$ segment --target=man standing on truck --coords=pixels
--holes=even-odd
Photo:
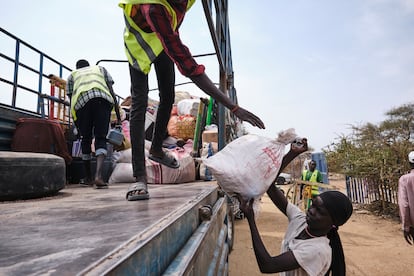
[[[81,137],[82,158],[86,175],[86,185],[93,186],[98,189],[104,189],[109,187],[103,180],[103,165],[107,150],[106,138],[109,128],[111,112],[114,104],[114,94],[112,86],[114,82],[111,76],[104,67],[98,66],[90,66],[87,60],[82,59],[77,61],[76,68],[69,76],[67,82],[67,94],[71,101],[71,113]],[[92,153],[91,146],[93,137],[95,140],[96,171],[94,180],[92,180],[91,163]]]
[[[205,67],[197,63],[188,49],[181,41],[178,30],[187,12],[196,0],[161,0],[157,1],[145,0],[121,0],[119,6],[123,9],[126,26],[124,33],[125,52],[129,62],[129,68],[132,87],[131,91],[132,101],[130,119],[130,131],[131,137],[133,174],[136,180],[129,188],[126,196],[127,200],[140,200],[149,198],[146,173],[144,149],[145,133],[145,115],[148,102],[148,74],[153,63],[155,68],[158,82],[160,101],[157,113],[152,142],[149,154],[150,159],[172,168],[179,168],[179,163],[175,158],[165,153],[162,149],[162,143],[167,131],[167,126],[175,96],[175,80],[174,63],[184,76],[189,78],[203,91],[228,108],[238,118],[262,129],[264,128],[264,124],[257,116],[233,103],[224,93],[217,88],[205,73]]]

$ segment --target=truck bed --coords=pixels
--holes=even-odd
[[[207,205],[214,206],[217,200],[217,182],[195,182],[177,185],[149,185],[150,200],[128,202],[125,197],[129,184],[114,184],[105,190],[97,190],[76,185],[69,185],[55,196],[38,199],[7,202],[0,202],[0,275],[51,275],[116,274],[114,269],[123,265],[123,273],[136,272],[138,266],[142,266],[141,275],[159,274],[153,271],[164,271],[199,225],[198,210],[201,206]],[[154,260],[150,258],[154,254],[158,257]]]

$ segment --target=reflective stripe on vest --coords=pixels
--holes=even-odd
[[[74,120],[76,121],[77,117],[76,115],[75,106],[80,95],[85,92],[89,91],[93,89],[98,89],[106,93],[111,97],[111,94],[105,80],[105,77],[98,66],[91,66],[76,70],[71,73],[73,80],[74,84],[73,88],[73,92],[71,100],[71,112]]]
[[[317,182],[318,170],[315,169],[311,176],[309,180],[311,182]],[[304,170],[302,174],[302,180],[305,180],[306,182],[306,177],[308,170]]]
[[[152,63],[159,54],[164,50],[161,42],[158,38],[156,34],[152,32],[150,33],[145,32],[137,26],[131,17],[131,13],[133,10],[133,5],[140,4],[160,4],[164,6],[172,18],[172,29],[176,31],[177,25],[177,20],[175,11],[170,5],[167,0],[121,0],[119,5],[123,10],[126,27],[124,33],[125,53],[130,64],[135,68],[146,74],[149,73]],[[194,4],[195,0],[189,0],[187,4],[187,11]]]

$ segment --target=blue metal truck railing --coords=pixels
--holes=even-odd
[[[37,95],[38,98],[36,110],[25,110],[27,111],[31,111],[41,115],[43,118],[48,116],[44,108],[44,99],[51,100],[63,103],[65,102],[60,99],[54,98],[44,92],[44,82],[45,80],[49,81],[50,77],[49,74],[45,74],[44,67],[46,62],[50,62],[58,68],[58,77],[62,78],[65,69],[69,75],[71,69],[39,50],[35,48],[26,42],[10,33],[2,28],[0,28],[0,32],[7,36],[15,42],[15,48],[14,57],[8,56],[0,52],[0,57],[9,62],[14,64],[13,80],[0,77],[0,81],[11,86],[12,90],[11,103],[3,103],[9,105],[10,107],[20,109],[25,109],[18,106],[17,104],[18,88]],[[31,87],[24,86],[19,83],[19,74],[22,68],[24,68],[38,76],[37,89],[29,88]],[[38,57],[38,68],[33,68],[23,61],[22,62],[20,53],[23,46],[25,47]]]
[[[237,99],[236,90],[234,86],[234,74],[233,70],[232,59],[228,13],[228,0],[214,0],[214,6],[213,4],[213,0],[203,0],[202,3],[212,39],[215,48],[220,69],[220,84],[219,88],[237,104]],[[233,122],[226,122],[225,109],[223,105],[218,104],[218,146],[220,151],[226,144],[237,137],[233,130]]]
[[[11,150],[11,143],[13,134],[17,120],[24,117],[33,118],[57,119],[67,128],[71,126],[71,121],[69,111],[70,104],[66,96],[65,89],[65,81],[63,77],[69,75],[72,69],[53,58],[2,28],[0,28],[0,36],[3,35],[7,44],[14,45],[8,49],[4,48],[0,53],[0,64],[3,70],[6,68],[13,68],[11,73],[0,71],[0,85],[1,89],[0,100],[0,150]],[[55,88],[60,90],[61,94],[55,96],[52,92]],[[60,112],[59,117],[55,114],[58,108],[55,105],[59,107]],[[36,67],[30,64],[38,64]],[[35,101],[31,97],[36,97]],[[37,105],[33,106],[34,101]],[[119,101],[121,97],[117,96]]]
[[[5,47],[0,54],[0,63],[3,69],[12,67],[12,74],[2,73],[0,77],[1,92],[0,97],[0,150],[10,150],[11,141],[17,120],[22,117],[41,118],[49,118],[49,108],[44,108],[55,104],[59,104],[69,107],[69,103],[63,98],[56,97],[49,94],[50,90],[47,84],[51,82],[52,77],[59,78],[70,73],[71,69],[58,61],[2,28],[0,28],[0,35],[5,37],[7,43],[15,44],[10,48],[11,54],[7,55]],[[55,76],[46,73],[46,68],[52,68]],[[33,97],[36,97],[36,106],[29,106],[34,102],[29,100]],[[66,117],[69,125],[69,108],[68,107]],[[37,62],[37,66],[29,65]],[[23,56],[22,52],[27,54]]]

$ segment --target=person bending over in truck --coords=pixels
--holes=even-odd
[[[312,199],[312,204],[305,214],[301,209],[295,205],[287,201],[286,197],[275,185],[271,185],[267,192],[268,195],[277,208],[288,217],[289,222],[288,227],[281,245],[281,254],[275,256],[271,256],[265,247],[258,230],[255,221],[254,211],[252,207],[254,200],[245,200],[239,196],[240,203],[240,207],[248,221],[251,231],[253,247],[259,268],[262,273],[271,273],[284,272],[279,275],[328,275],[329,271],[332,275],[346,275],[346,269],[343,249],[338,232],[339,226],[343,225],[349,219],[352,214],[353,209],[352,204],[348,197],[339,191],[328,191],[324,192]],[[284,157],[280,171],[303,150],[301,149],[296,149],[292,148]]]
[[[262,129],[264,125],[260,118],[233,102],[221,91],[217,88],[205,73],[205,67],[197,63],[188,49],[181,41],[178,29],[184,18],[187,11],[196,0],[165,0],[161,1],[139,0],[121,0],[119,6],[123,9],[126,26],[124,33],[125,52],[129,62],[129,67],[132,89],[131,88],[132,103],[130,117],[130,131],[131,137],[133,174],[136,180],[129,188],[126,197],[129,200],[149,199],[145,166],[144,144],[145,138],[145,115],[148,102],[148,75],[152,64],[154,64],[158,85],[160,100],[149,155],[150,159],[172,168],[179,168],[179,162],[162,150],[162,144],[167,132],[167,125],[170,118],[171,109],[175,99],[175,80],[174,63],[183,75],[189,78],[203,91],[232,111],[232,113],[240,119]]]
[[[76,70],[72,71],[67,80],[67,94],[71,101],[71,113],[82,140],[81,144],[82,152],[82,158],[86,175],[86,186],[93,186],[98,189],[108,188],[108,184],[103,181],[103,165],[105,157],[107,154],[107,142],[106,138],[109,128],[111,112],[114,105],[114,94],[112,86],[114,82],[111,76],[105,68],[100,66],[90,66],[87,60],[81,59],[76,62]],[[94,181],[92,178],[91,165],[92,152],[91,147],[93,136],[95,140],[96,170]]]

